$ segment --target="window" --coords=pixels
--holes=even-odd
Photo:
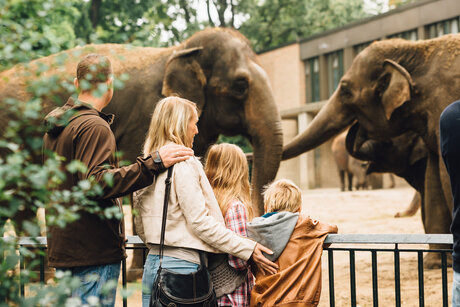
[[[320,101],[320,91],[319,70],[319,59],[320,58],[316,57],[308,60],[308,64],[306,66],[306,77],[307,83],[309,79],[310,81],[310,94],[311,102],[316,102]]]
[[[360,44],[354,46],[353,48],[354,52],[354,56],[356,56],[363,50],[371,44],[373,42],[368,42]]]
[[[427,30],[428,38],[433,38],[442,36],[448,34],[454,34],[459,33],[460,29],[459,24],[459,17],[455,17],[457,18],[454,18],[435,23],[427,26]]]
[[[328,92],[329,96],[331,96],[337,87],[341,78],[343,74],[343,50],[339,50],[339,51],[334,52],[327,55],[328,78]]]
[[[415,41],[418,39],[418,34],[417,29],[412,30],[403,32],[388,36],[388,38],[400,38],[408,40]]]

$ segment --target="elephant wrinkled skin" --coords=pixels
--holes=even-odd
[[[283,159],[288,159],[318,146],[337,134],[355,121],[359,123],[360,134],[377,141],[384,141],[402,134],[407,131],[412,131],[421,137],[427,148],[427,161],[424,184],[425,226],[426,233],[448,233],[451,222],[452,200],[449,178],[440,154],[439,143],[439,117],[445,107],[460,97],[460,35],[448,35],[434,39],[414,42],[397,39],[374,42],[355,58],[350,68],[342,78],[335,92],[305,131],[283,149]],[[359,142],[354,145],[360,149]]]

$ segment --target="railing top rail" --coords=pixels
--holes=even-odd
[[[342,244],[453,244],[453,238],[451,234],[331,234],[326,237],[325,243],[335,244],[333,243]],[[19,239],[19,245],[28,246],[46,246],[47,242],[46,237],[23,237]],[[143,244],[142,240],[137,236],[127,236],[127,244]]]
[[[326,237],[325,243],[338,243],[345,244],[343,243],[364,244],[453,244],[453,238],[452,234],[331,234]]]

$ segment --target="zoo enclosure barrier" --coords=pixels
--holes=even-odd
[[[394,253],[394,274],[395,306],[401,306],[400,253],[417,253],[418,280],[419,306],[425,306],[424,291],[424,277],[423,254],[430,253],[440,253],[441,257],[441,265],[442,283],[441,287],[442,295],[442,306],[448,306],[447,257],[453,251],[449,249],[405,248],[400,248],[399,245],[441,244],[451,245],[453,242],[452,234],[331,234],[325,239],[325,244],[333,244],[323,249],[328,256],[329,301],[331,307],[335,307],[334,253],[339,252],[348,252],[349,256],[349,262],[350,300],[351,306],[357,306],[356,293],[356,267],[355,258],[356,252],[363,253],[371,253],[372,278],[372,291],[373,307],[378,306],[378,281],[377,258],[378,253]],[[19,245],[26,247],[35,248],[42,250],[46,250],[46,237],[40,237],[34,238],[24,237],[19,240]],[[138,236],[128,236],[126,249],[139,249],[144,250],[144,263],[147,249]],[[45,275],[45,271],[44,256],[40,255],[40,282],[44,283]],[[127,286],[126,273],[126,260],[122,260],[122,285],[125,290]],[[22,257],[21,256],[20,269],[26,268]],[[21,284],[21,295],[25,294],[24,284]],[[127,307],[127,299],[123,297],[123,307]],[[383,245],[386,247],[372,247],[372,245]],[[353,245],[351,248],[347,245]]]

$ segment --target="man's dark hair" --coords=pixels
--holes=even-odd
[[[98,54],[88,54],[78,63],[77,68],[76,75],[80,84],[83,79],[90,83],[93,88],[99,83],[105,82],[111,77],[112,73],[112,69],[110,60],[106,56]]]

